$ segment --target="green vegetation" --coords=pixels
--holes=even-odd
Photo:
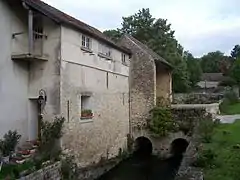
[[[166,136],[170,131],[174,130],[174,129],[176,126],[173,120],[171,112],[171,109],[166,107],[156,107],[150,111],[151,117],[151,118],[148,125],[149,129],[153,134],[157,136],[162,137]]]
[[[5,155],[5,157],[10,155],[12,151],[14,151],[21,137],[15,129],[15,131],[11,131],[11,129],[9,132],[4,135],[3,139],[4,140],[0,139],[0,152],[1,152],[4,157]]]
[[[232,67],[231,70],[230,76],[234,79],[238,86],[239,86],[240,82],[240,58],[237,58],[234,62]]]
[[[199,154],[198,159],[195,164],[195,165],[204,169],[205,178],[203,179],[210,180],[238,180],[240,176],[239,166],[240,164],[240,138],[239,140],[240,134],[240,122],[239,120],[232,124],[221,124],[216,127],[213,134],[211,142],[203,144]]]
[[[62,137],[63,131],[63,126],[65,119],[62,117],[57,117],[52,121],[41,121],[41,140],[36,152],[31,156],[31,158],[26,161],[22,164],[18,164],[4,163],[1,170],[0,175],[0,179],[18,179],[44,167],[49,164],[53,163],[60,160],[61,151],[58,140]],[[14,151],[15,147],[17,144],[21,136],[15,131],[10,131],[4,136],[4,140],[0,140],[0,151],[2,151],[4,155],[9,155],[10,152]],[[25,158],[19,152],[16,157]],[[14,154],[10,159],[15,157]]]
[[[240,102],[237,96],[233,91],[231,91],[227,92],[224,96],[225,96],[223,101],[220,105],[220,110],[222,114],[231,115],[236,114],[240,114]]]
[[[29,161],[30,162],[26,162],[22,164],[17,165],[13,165],[9,164],[10,165],[4,165],[2,168],[0,175],[0,179],[3,179],[7,177],[7,175],[10,179],[11,180],[17,178],[15,177],[19,177],[19,172],[24,172],[22,171],[28,170],[32,168],[34,168],[34,166],[33,162]]]
[[[221,108],[221,114],[229,115],[240,114],[240,102],[237,103],[224,105],[224,108]]]
[[[122,17],[122,27],[118,29],[105,31],[104,33],[111,38],[116,41],[118,41],[122,35],[127,33],[131,35],[150,47],[154,51],[169,62],[174,66],[173,73],[173,90],[176,92],[186,92],[189,88],[190,84],[188,70],[187,71],[188,66],[185,58],[183,58],[184,49],[179,43],[174,36],[174,31],[171,26],[167,19],[157,18],[157,19],[153,17],[148,8],[143,8],[136,13],[127,17]],[[193,79],[195,80],[195,76]]]
[[[235,45],[231,53],[231,56],[227,56],[221,51],[210,52],[204,55],[200,58],[196,58],[189,52],[184,50],[184,48],[178,41],[175,37],[175,32],[167,19],[158,18],[154,18],[148,8],[142,8],[137,12],[127,17],[122,17],[121,27],[117,29],[108,30],[103,33],[116,42],[120,40],[123,34],[129,34],[136,38],[145,44],[158,54],[169,62],[173,65],[173,72],[172,76],[173,80],[173,91],[176,93],[181,92],[179,93],[187,92],[196,86],[199,81],[201,77],[202,72],[207,73],[222,73],[227,76],[231,76],[234,82],[240,82],[239,76],[240,63],[238,60],[240,49],[240,45]]]

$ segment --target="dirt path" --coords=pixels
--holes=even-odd
[[[238,115],[219,115],[218,114],[217,119],[221,119],[219,120],[223,123],[233,123],[237,120],[239,119],[240,121],[240,114],[236,114]]]

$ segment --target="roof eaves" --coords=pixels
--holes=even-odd
[[[102,41],[111,46],[127,54],[131,55],[131,51],[128,49],[124,47],[122,47],[116,44],[110,40],[106,38],[101,37],[95,33],[85,29],[74,23],[74,22],[61,19],[58,15],[55,15],[44,8],[36,2],[31,1],[27,0],[21,0],[24,2],[32,8],[38,11],[51,19],[56,22],[61,24],[65,24],[77,29],[87,34],[88,35],[90,35],[97,39]],[[69,16],[63,12],[45,3],[44,3],[45,5],[58,11],[61,13],[65,14],[65,15]],[[89,27],[89,28],[93,28],[85,23],[81,22],[82,23]],[[70,16],[72,18],[80,22],[80,21]],[[39,1],[42,3],[44,2]],[[102,33],[101,31],[100,33]]]
[[[125,36],[131,40],[140,48],[153,58],[155,62],[159,62],[167,66],[171,69],[173,69],[173,66],[160,56],[151,49],[146,45],[141,42],[135,38],[127,34]],[[151,51],[151,53],[148,52]]]

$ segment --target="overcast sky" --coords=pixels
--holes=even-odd
[[[146,0],[86,0],[43,0],[53,6],[83,21],[88,24],[97,28],[102,31],[108,29],[113,29],[121,26],[122,16],[128,16],[133,14],[142,8],[150,8],[152,15],[156,18],[166,18],[172,25],[172,29],[175,30],[175,36],[184,47],[196,56],[200,56],[211,51],[219,50],[228,54],[235,44],[240,44],[240,13],[239,9],[240,5],[240,0]]]

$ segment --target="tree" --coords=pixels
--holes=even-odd
[[[206,55],[204,55],[201,59],[201,67],[203,72],[206,73],[219,73],[221,72],[220,65],[221,60],[224,59],[224,53],[220,52],[221,51],[218,51],[214,52],[210,52]]]
[[[185,60],[182,56],[183,52],[183,48],[174,37],[174,32],[171,28],[171,26],[166,19],[160,19],[162,18],[157,19],[153,18],[148,8],[146,9],[143,8],[136,13],[132,15],[127,17],[123,17],[122,28],[115,31],[109,31],[104,33],[113,39],[117,39],[119,34],[123,34],[126,33],[131,35],[140,41],[147,45],[154,51],[169,62],[174,66],[173,75],[173,90],[176,92],[185,92],[189,87],[189,79],[187,69],[187,64]]]
[[[109,30],[102,32],[107,36],[111,38],[112,40],[116,42],[121,38],[122,34],[119,30]]]
[[[224,74],[222,75],[228,76],[231,69],[231,67],[233,63],[233,62],[232,58],[228,56],[224,56],[224,57],[219,63],[220,72]]]
[[[186,59],[187,63],[187,67],[189,75],[190,86],[193,87],[195,87],[197,83],[201,80],[202,71],[199,60],[195,59],[192,54],[188,52],[184,52],[184,58]]]
[[[230,75],[236,82],[238,85],[239,87],[240,85],[240,58],[237,58],[232,67]]]
[[[187,65],[186,61],[182,60],[181,60],[177,62],[179,63],[175,63],[174,68],[172,75],[173,83],[173,92],[177,93],[181,93],[186,92],[189,90],[190,86],[189,79],[189,75],[187,69]]]
[[[235,45],[232,51],[231,52],[231,57],[234,59],[238,59],[236,58],[240,57],[240,45]]]

